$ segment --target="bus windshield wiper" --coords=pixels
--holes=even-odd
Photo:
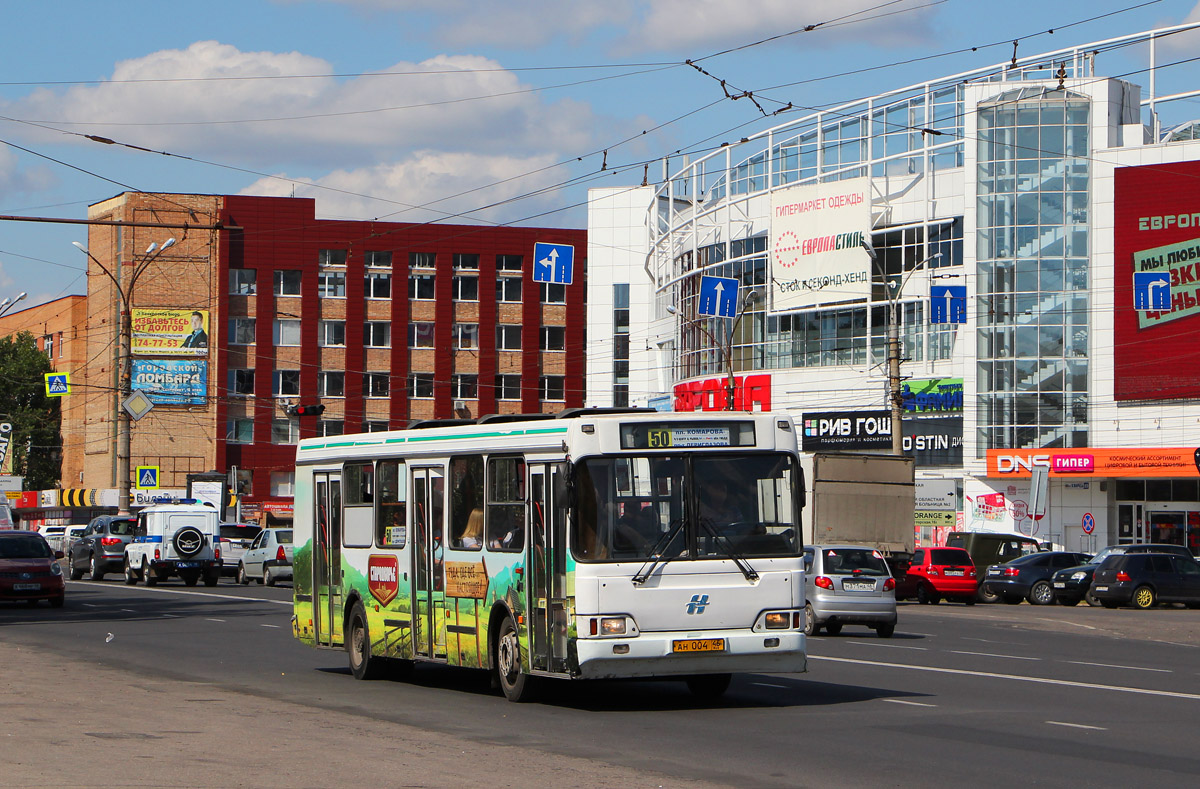
[[[728,537],[716,531],[710,522],[703,518],[699,520],[700,525],[718,544],[723,541],[725,545],[725,552],[743,574],[747,581],[753,583],[759,579],[759,575],[742,555],[736,551]]]
[[[646,581],[652,573],[660,564],[664,564],[675,557],[664,558],[662,552],[673,542],[675,537],[682,529],[687,520],[681,517],[671,522],[668,531],[663,534],[650,550],[649,557],[632,579],[634,585],[640,585]]]

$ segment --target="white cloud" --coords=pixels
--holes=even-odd
[[[9,146],[0,146],[0,205],[8,204],[8,200],[17,195],[34,193],[46,188],[55,183],[55,178],[47,167],[39,165],[21,168],[17,157]]]
[[[483,220],[494,222],[513,221],[538,214],[561,203],[561,196],[553,185],[561,179],[561,172],[550,170],[525,176],[555,163],[554,157],[546,155],[524,157],[450,152],[420,151],[401,161],[350,170],[339,170],[317,179],[298,179],[301,184],[279,178],[262,179],[246,187],[242,194],[292,196],[317,198],[317,211],[322,217],[362,219],[382,218],[388,221],[422,222],[439,220],[452,223],[472,223]],[[549,191],[530,199],[509,204],[504,201],[542,189]],[[534,224],[559,224],[552,216],[535,220]],[[475,209],[495,203],[506,203],[476,214]],[[471,211],[469,216],[450,218],[446,215]]]
[[[428,147],[523,154],[544,149],[547,118],[556,128],[555,144],[560,150],[575,151],[588,145],[596,122],[587,106],[566,101],[548,102],[495,61],[474,55],[442,55],[417,63],[399,62],[381,71],[407,73],[339,79],[323,76],[335,70],[327,61],[298,53],[248,52],[214,41],[202,41],[181,50],[165,50],[117,64],[109,84],[74,87],[64,92],[41,89],[20,100],[2,105],[4,115],[50,123],[72,123],[68,128],[147,147],[232,162],[254,162],[256,166],[277,167],[300,161],[317,166],[357,167],[396,157],[398,152]],[[119,80],[174,80],[203,77],[263,76],[288,76],[294,78],[181,82],[115,82]]]

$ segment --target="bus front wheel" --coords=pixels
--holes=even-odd
[[[495,647],[495,661],[496,671],[500,686],[506,698],[513,702],[525,702],[532,699],[534,681],[522,671],[521,649],[518,633],[511,616],[506,616],[500,628]]]
[[[371,642],[365,610],[360,602],[356,602],[347,621],[344,638],[349,658],[350,667],[354,678],[361,680],[378,680],[384,673],[384,659],[371,655]]]

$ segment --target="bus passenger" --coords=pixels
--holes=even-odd
[[[459,540],[459,547],[467,549],[476,549],[482,546],[483,530],[483,522],[484,518],[482,508],[476,507],[470,513],[468,519]]]

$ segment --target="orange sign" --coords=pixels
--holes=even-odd
[[[1194,478],[1200,476],[1200,448],[1189,447],[1185,448],[1094,448],[1015,450],[987,450],[987,476],[1006,478],[1031,477],[1031,468],[1038,466],[1047,468],[1050,477],[1169,478]]]
[[[486,599],[489,581],[486,565],[482,562],[445,562],[446,582],[446,596],[452,598],[463,598]]]

